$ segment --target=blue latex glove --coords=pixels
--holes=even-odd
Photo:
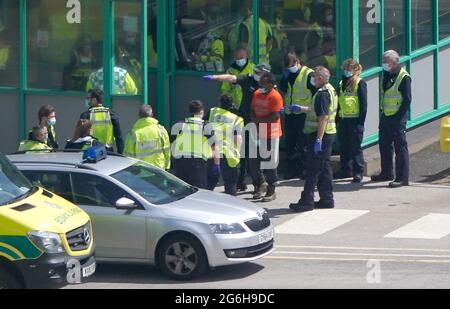
[[[322,152],[322,141],[320,140],[316,140],[314,147],[314,153],[317,155]]]
[[[213,81],[214,80],[214,76],[212,75],[208,75],[201,77],[205,80],[209,81]]]
[[[298,105],[291,105],[289,109],[292,113],[298,114],[302,113],[302,107]]]
[[[212,167],[211,172],[212,176],[220,176],[221,171],[220,166],[221,165],[215,165],[215,163]]]
[[[283,106],[280,111],[281,114],[284,114],[286,110],[285,106],[284,108]]]
[[[356,129],[357,131],[357,133],[364,133],[365,131],[365,127],[362,125],[358,125]]]

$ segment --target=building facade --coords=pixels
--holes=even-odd
[[[209,107],[217,105],[222,85],[204,82],[201,77],[212,72],[222,72],[233,63],[234,49],[245,45],[254,63],[269,62],[278,76],[283,75],[282,56],[288,51],[296,51],[308,66],[325,65],[332,70],[334,84],[342,74],[341,63],[349,57],[358,58],[364,67],[363,77],[367,80],[369,88],[369,110],[365,145],[377,142],[382,52],[388,49],[396,49],[401,55],[401,63],[412,73],[414,98],[410,114],[409,128],[413,128],[450,112],[450,0],[328,0],[324,1],[304,0],[0,0],[0,129],[2,133],[1,153],[15,151],[20,140],[25,138],[29,129],[37,123],[37,112],[40,106],[47,104],[56,106],[58,138],[61,144],[72,136],[78,116],[85,110],[84,100],[90,76],[97,71],[96,84],[100,83],[105,93],[106,105],[112,107],[120,116],[124,133],[128,131],[136,119],[139,105],[150,103],[154,108],[158,119],[167,127],[186,116],[188,103],[191,99],[200,99]],[[134,91],[121,90],[117,67],[127,71],[134,83]]]

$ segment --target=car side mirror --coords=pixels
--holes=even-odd
[[[128,198],[124,197],[116,201],[116,208],[120,210],[131,210],[137,208],[136,202]]]

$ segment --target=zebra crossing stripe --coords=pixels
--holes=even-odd
[[[434,214],[432,213],[402,227],[385,236],[385,238],[394,238],[415,239],[419,239],[438,240],[450,235],[450,214]]]
[[[322,235],[362,216],[370,212],[367,210],[343,210],[332,209],[328,210],[319,210],[299,215],[275,228],[277,234],[305,235]]]

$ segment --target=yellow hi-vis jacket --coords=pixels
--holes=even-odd
[[[358,78],[357,82],[354,89],[343,89],[343,82],[341,81],[339,85],[341,89],[339,96],[339,117],[343,119],[346,118],[359,118],[360,114],[360,105],[358,93],[360,78]]]
[[[111,118],[110,110],[105,107],[94,107],[89,110],[90,112],[90,120],[92,124],[93,135],[99,142],[107,147],[112,148],[115,140],[114,135],[114,130]]]
[[[212,158],[213,156],[212,148],[205,134],[204,127],[204,121],[201,119],[195,117],[191,117],[186,119],[185,123],[183,125],[182,130],[175,140],[173,147],[173,157],[177,159],[184,158],[202,159],[206,161]]]
[[[285,113],[288,115],[292,114],[288,108],[292,105],[298,105],[302,106],[311,107],[312,97],[312,92],[308,88],[308,77],[313,71],[313,70],[303,65],[293,87],[289,81],[288,84],[288,91],[285,95],[285,108],[286,106]]]
[[[307,134],[311,134],[317,132],[319,125],[318,116],[317,118],[315,107],[315,102],[317,98],[319,93],[324,92],[328,92],[330,96],[329,116],[328,123],[326,129],[326,134],[336,134],[336,123],[335,121],[337,112],[338,104],[338,99],[336,91],[332,85],[328,83],[323,87],[314,95],[312,105],[310,110],[307,115],[306,120],[304,132]]]
[[[402,68],[393,86],[389,89],[383,92],[381,106],[382,112],[383,110],[384,115],[388,117],[396,115],[400,109],[401,105],[403,101],[403,96],[399,89],[402,82],[405,77],[410,76],[408,72],[403,68]]]
[[[139,119],[135,124],[132,130],[126,138],[124,154],[129,157],[135,158],[146,162],[161,169],[168,170],[170,169],[170,142],[168,133],[164,127],[159,124],[158,120],[150,117]]]

